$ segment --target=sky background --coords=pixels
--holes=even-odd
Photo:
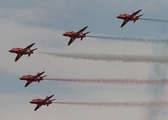
[[[70,46],[66,46],[70,38],[61,35],[67,31],[77,31],[88,25],[87,31],[91,31],[89,35],[109,36],[128,37],[136,37],[160,39],[167,38],[167,23],[138,20],[136,23],[130,22],[122,28],[119,28],[123,21],[115,17],[124,12],[130,14],[135,11],[142,9],[140,13],[144,14],[143,18],[159,19],[168,20],[167,15],[168,7],[168,1],[164,0],[140,0],[91,0],[46,0],[14,0],[0,0],[0,37],[1,45],[0,49],[1,53],[0,72],[0,118],[4,120],[33,120],[37,119],[44,120],[48,119],[51,120],[55,119],[64,120],[94,120],[109,120],[113,119],[122,120],[128,119],[129,120],[159,120],[168,118],[167,108],[123,107],[109,107],[62,105],[56,104],[52,104],[48,107],[42,106],[38,111],[34,112],[35,105],[28,103],[35,98],[44,98],[48,95],[55,94],[56,101],[79,102],[128,102],[137,101],[135,102],[161,100],[167,100],[167,89],[165,85],[152,86],[148,85],[139,86],[133,85],[96,84],[88,83],[73,83],[49,81],[45,80],[38,83],[33,83],[24,89],[25,81],[19,81],[20,77],[27,74],[35,74],[39,72],[45,71],[49,78],[71,78],[116,79],[162,79],[167,77],[167,64],[162,64],[139,62],[111,62],[62,58],[41,54],[38,52],[85,53],[102,54],[100,53],[122,55],[120,54],[137,55],[167,55],[167,45],[147,43],[133,42],[114,41],[85,37],[82,42],[77,38]],[[18,62],[14,62],[16,55],[8,52],[10,48],[19,47],[25,47],[33,42],[37,43],[32,48],[38,48],[31,57],[23,56]]]

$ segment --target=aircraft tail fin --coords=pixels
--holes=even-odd
[[[139,16],[138,14],[137,19],[134,20],[134,24],[136,21],[136,20],[140,19],[138,18],[144,15],[142,14],[140,15]]]
[[[36,49],[32,49],[28,55],[29,58],[31,54],[37,49],[39,48],[34,48]]]
[[[38,81],[38,83],[43,80],[43,78],[47,76],[48,75],[44,75],[43,77],[42,75]]]
[[[82,35],[86,36],[86,34],[90,33],[90,31],[87,32]],[[81,37],[81,42],[83,39],[83,37]]]
[[[49,101],[47,105],[48,107],[50,103],[51,104],[53,103],[51,102],[57,99],[53,99]]]

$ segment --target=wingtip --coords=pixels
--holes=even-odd
[[[33,44],[29,44],[32,46],[36,43],[31,43]]]
[[[142,11],[142,9],[139,9],[139,11]]]
[[[24,87],[27,87],[29,84],[26,83]]]
[[[51,97],[55,96],[54,95],[54,94],[50,96]]]

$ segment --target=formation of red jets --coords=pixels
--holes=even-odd
[[[14,53],[18,54],[17,55],[15,59],[15,63],[16,62],[24,55],[28,55],[28,58],[31,54],[35,53],[34,52],[37,48],[31,50],[31,47],[36,43],[33,43],[24,48],[19,48],[21,47],[16,48],[12,48],[9,52]],[[62,35],[65,36],[70,37],[70,39],[68,43],[68,47],[76,38],[80,38],[82,42],[82,39],[87,36],[85,35],[91,32],[90,31],[85,33],[83,33],[84,31],[88,26],[87,26],[83,28],[77,32],[72,31],[68,32],[66,32]],[[40,73],[38,73],[35,75],[25,75],[20,78],[20,80],[24,80],[28,82],[25,84],[25,88],[26,87],[32,83],[33,82],[39,82],[43,80],[43,78],[47,76],[48,75],[40,76],[46,72],[44,71]],[[136,16],[142,9],[141,9],[137,11],[132,13],[131,15],[127,14],[121,14],[118,16],[117,17],[118,19],[122,19],[124,20],[121,26],[122,27],[127,23],[130,21],[133,21],[135,23],[136,20],[139,20],[139,16],[140,18],[143,14]],[[35,99],[29,102],[32,104],[36,104],[37,105],[34,110],[35,111],[41,107],[43,105],[48,105],[53,103],[51,102],[57,99],[55,99],[49,100],[55,95],[48,96],[47,95],[45,99],[44,99],[39,98]]]
[[[30,48],[36,43],[32,43],[32,44],[24,48],[13,48],[10,50],[9,51],[9,52],[14,53],[18,54],[17,55],[15,59],[15,62],[19,60],[22,55],[27,55],[29,56],[34,53],[34,52],[37,48],[31,50]],[[70,39],[68,43],[68,47],[76,38],[80,38],[81,40],[82,41],[85,36],[86,38],[86,34],[90,33],[90,31],[89,31],[85,33],[83,33],[84,31],[88,26],[87,26],[83,28],[77,32],[72,31],[66,32],[62,35],[65,36],[70,37]],[[143,14],[137,16],[137,14],[143,9],[141,9],[137,11],[132,13],[131,15],[129,14],[121,14],[118,16],[117,17],[118,19],[122,19],[124,20],[121,26],[122,27],[130,21],[133,21],[135,24],[136,20],[139,20],[139,16],[140,18]]]

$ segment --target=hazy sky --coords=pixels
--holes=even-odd
[[[33,120],[37,119],[44,120],[48,119],[71,120],[113,120],[111,119],[124,120],[126,119],[131,120],[151,120],[154,112],[156,120],[167,119],[166,108],[156,108],[134,107],[116,107],[80,106],[51,104],[50,107],[42,106],[38,111],[34,112],[35,105],[28,103],[35,98],[44,98],[48,95],[55,94],[56,101],[83,102],[135,102],[161,100],[167,100],[167,90],[164,85],[155,86],[143,85],[124,85],[85,83],[74,83],[50,81],[45,80],[38,83],[32,83],[26,88],[24,88],[25,81],[19,81],[20,77],[27,74],[35,74],[38,72],[46,71],[45,73],[50,78],[69,78],[118,79],[161,79],[166,78],[167,72],[167,64],[160,64],[141,62],[124,62],[118,61],[114,62],[86,60],[56,57],[38,53],[41,52],[82,53],[103,54],[101,53],[120,55],[124,54],[135,55],[167,55],[167,45],[149,43],[133,42],[115,41],[85,37],[82,42],[77,38],[70,46],[66,46],[70,38],[61,35],[67,31],[76,31],[88,25],[87,31],[91,31],[89,35],[109,36],[130,37],[151,38],[158,39],[167,38],[167,23],[147,21],[138,20],[136,23],[130,22],[122,28],[119,28],[123,21],[115,17],[124,12],[130,14],[135,11],[142,9],[141,13],[144,14],[143,18],[159,19],[168,20],[167,15],[168,7],[168,1],[164,0],[140,0],[91,0],[46,0],[14,0],[1,0],[0,9],[0,37],[1,45],[0,49],[1,53],[0,72],[0,118],[4,120]],[[31,48],[39,48],[30,57],[24,56],[17,62],[14,62],[16,55],[8,52],[8,50],[14,47],[25,47],[33,42],[37,43]]]

